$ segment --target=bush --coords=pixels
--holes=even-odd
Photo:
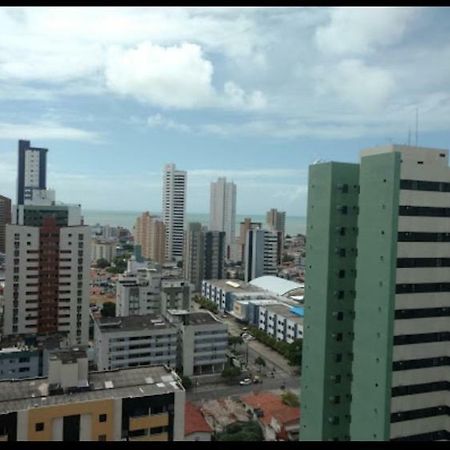
[[[259,425],[256,421],[252,421],[248,422],[239,422],[231,424],[225,428],[223,432],[217,434],[216,441],[232,441],[236,442],[241,441],[263,441],[263,434],[261,429]]]
[[[96,265],[97,268],[105,269],[106,267],[110,266],[110,264],[106,259],[102,258],[101,258],[97,260]]]
[[[192,299],[202,307],[212,312],[217,314],[218,313],[218,309],[215,303],[203,297],[197,295]]]
[[[282,394],[281,399],[282,397],[282,402],[288,406],[294,407],[298,407],[300,404],[299,399],[297,395],[291,391],[287,391]]]
[[[182,386],[187,390],[189,390],[192,386],[193,385],[192,381],[189,377],[185,376],[181,377]]]
[[[225,378],[230,381],[240,376],[241,374],[241,369],[237,367],[233,366],[228,366],[224,368],[221,375],[224,379]]]

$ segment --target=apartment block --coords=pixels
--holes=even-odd
[[[111,242],[97,239],[93,239],[91,242],[91,262],[95,264],[99,259],[104,259],[110,263],[113,261],[117,254],[116,249],[117,243],[114,241]]]
[[[446,397],[449,375],[446,369],[447,354],[446,337],[449,333],[449,275],[448,242],[450,238],[449,211],[450,175],[447,150],[397,145],[390,145],[362,151],[360,165],[332,163],[318,164],[310,168],[307,235],[305,326],[302,375],[302,421],[300,435],[301,440],[448,440],[449,424]]]
[[[50,359],[48,376],[16,381],[0,381],[0,441],[181,441],[184,437],[184,420],[185,392],[177,375],[165,366],[135,368],[101,372],[88,372],[88,364],[85,351],[78,347],[71,350],[54,353]]]
[[[94,322],[94,336],[97,370],[108,370],[147,365],[165,365],[172,368],[176,368],[178,329],[159,315],[150,314],[137,316],[97,318]]]
[[[3,254],[5,253],[6,245],[6,225],[11,223],[11,200],[4,196],[0,195],[0,253]]]
[[[149,212],[145,212],[141,216],[137,218],[134,229],[135,239],[135,243],[141,247],[142,255],[143,257],[162,264],[165,262],[166,232],[166,228],[163,221],[157,217],[149,214]]]
[[[291,343],[298,339],[303,339],[303,308],[299,307],[290,306],[283,304],[273,304],[271,305],[261,305],[259,309],[259,319],[258,328],[271,336],[276,340]]]

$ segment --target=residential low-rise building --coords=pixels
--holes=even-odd
[[[303,339],[303,317],[304,311],[302,307],[296,306],[290,306],[283,304],[278,305],[274,305],[262,306],[259,310],[259,321],[258,328],[278,340],[290,343],[298,339]]]
[[[269,392],[262,392],[258,393],[255,392],[241,397],[241,400],[252,415],[255,420],[257,420],[261,427],[264,435],[265,441],[298,441],[299,437],[300,421],[300,408],[291,406],[284,404],[280,396]]]
[[[88,373],[88,365],[86,353],[78,347],[68,350],[54,353],[49,360],[49,372],[47,377],[10,381],[0,381],[0,441],[184,441],[184,422],[185,392],[177,375],[165,366],[145,367]]]
[[[190,310],[191,290],[191,286],[189,282],[183,279],[166,278],[161,280],[161,312],[164,316],[168,309],[174,309]]]
[[[213,431],[203,415],[200,408],[196,406],[190,402],[186,402],[185,407],[185,441],[211,441],[212,437]]]
[[[182,349],[180,357],[180,368],[184,376],[188,376],[221,373],[224,369],[227,358],[226,353],[228,345],[228,325],[220,321],[212,314],[208,311],[198,312],[192,312],[180,310],[168,310],[167,318],[179,327],[181,347]]]
[[[233,317],[242,322],[244,322],[255,326],[259,326],[260,316],[260,308],[265,306],[282,304],[278,299],[274,298],[275,299],[249,300],[236,300],[234,303],[233,309],[230,313]]]
[[[106,370],[147,365],[165,365],[172,368],[176,368],[178,329],[161,316],[151,314],[147,315],[120,317],[106,317],[95,319],[94,324],[95,358],[98,370]]]
[[[91,244],[91,262],[95,264],[98,260],[103,259],[111,263],[117,255],[116,246],[117,248],[117,243],[114,241],[109,241],[98,239],[92,239]]]

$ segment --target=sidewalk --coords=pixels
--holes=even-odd
[[[281,355],[277,352],[269,348],[260,342],[255,339],[248,343],[250,349],[261,355],[268,365],[273,364],[290,376],[295,374],[295,368],[289,365],[286,359]]]

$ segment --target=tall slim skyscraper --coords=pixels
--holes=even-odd
[[[209,279],[221,279],[225,277],[225,269],[224,265],[225,259],[225,232],[213,231],[208,231],[202,228],[201,223],[190,223],[186,234],[184,255],[183,262],[184,277],[189,280],[194,287],[194,291],[200,291],[202,280]]]
[[[262,225],[260,222],[252,222],[252,218],[245,218],[243,222],[240,223],[240,233],[239,237],[238,244],[241,248],[241,260],[245,265],[245,249],[247,238],[247,234],[250,229],[261,229]]]
[[[280,212],[276,209],[270,209],[266,214],[266,224],[269,230],[274,231],[281,231],[284,237],[285,231],[285,224],[286,212]]]
[[[255,278],[265,275],[277,275],[278,271],[278,267],[281,261],[281,241],[282,237],[280,232],[274,232],[262,229],[248,229],[245,249],[244,280],[248,282]]]
[[[447,440],[450,432],[447,399],[450,374],[448,367],[448,337],[450,333],[450,261],[449,255],[450,229],[450,175],[447,150],[397,145],[391,145],[362,151],[360,164],[325,163],[310,167],[307,234],[307,267],[305,285],[305,326],[302,369],[302,418],[300,440]]]
[[[80,205],[70,205],[56,204],[48,199],[44,190],[40,190],[40,195],[28,203],[17,205],[13,224],[6,226],[6,254],[4,335],[17,334],[66,332],[72,344],[87,344],[88,340],[89,314],[90,246],[91,233],[89,227],[83,225]],[[48,196],[53,198],[53,192]]]
[[[175,164],[166,164],[163,176],[163,203],[162,207],[163,215],[163,220],[166,227],[166,259],[178,261],[182,259],[183,253],[184,231],[186,207],[186,193],[187,175],[186,171],[176,170]]]
[[[211,183],[210,192],[210,224],[209,229],[212,231],[221,231],[225,232],[226,246],[226,256],[229,260],[231,256],[231,246],[234,242],[235,238],[236,206],[236,187],[235,183],[226,181],[226,178],[219,177],[217,181]]]
[[[142,256],[162,264],[165,262],[165,240],[166,242],[165,225],[158,217],[152,216],[148,212],[144,212],[141,216],[137,218],[135,228],[135,238],[136,244],[140,245],[141,247]]]
[[[6,224],[11,224],[11,200],[4,196],[0,195],[0,253],[5,253],[6,226]]]
[[[25,204],[25,201],[33,199],[33,190],[46,190],[46,161],[48,149],[32,147],[30,145],[30,141],[23,140],[19,140],[18,151],[18,167],[17,190],[17,204],[21,205]]]

